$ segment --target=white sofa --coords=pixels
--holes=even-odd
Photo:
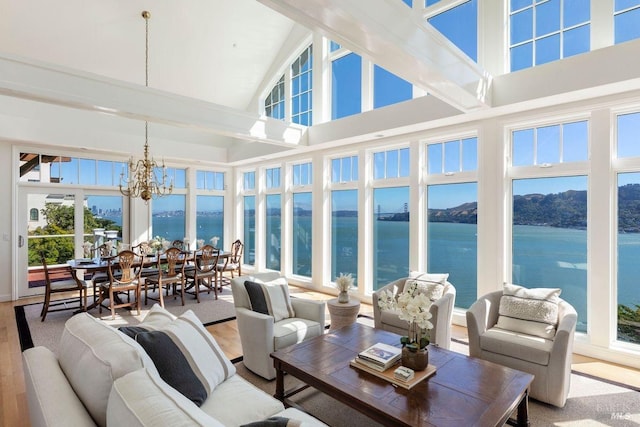
[[[116,329],[86,313],[81,313],[67,320],[57,355],[45,347],[34,347],[23,352],[23,364],[31,425],[35,427],[46,426],[128,426],[237,426],[277,416],[298,420],[305,426],[326,426],[320,421],[301,411],[291,408],[285,409],[283,404],[236,374],[233,366],[226,358],[220,362],[224,367],[226,379],[219,383],[200,407],[162,380],[155,365],[140,344]],[[143,324],[153,329],[176,318],[156,305],[152,310],[156,314],[154,319],[149,315]],[[206,331],[201,325],[197,332]],[[208,358],[212,364],[217,361]]]
[[[290,302],[295,316],[276,321],[273,316],[252,310],[250,299],[245,286],[245,281],[268,282],[285,279],[277,272],[265,272],[242,276],[231,279],[231,284],[239,333],[243,350],[243,363],[250,370],[268,380],[275,378],[276,372],[270,354],[275,351],[300,342],[306,339],[322,335],[324,333],[326,305],[324,301],[316,301],[299,298],[291,298]]]

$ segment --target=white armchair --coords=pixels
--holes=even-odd
[[[558,407],[564,407],[569,390],[571,369],[573,341],[577,320],[576,310],[566,301],[559,299],[558,308],[558,321],[555,336],[551,339],[497,328],[500,303],[504,291],[494,291],[480,298],[469,308],[466,314],[469,340],[469,352],[471,357],[476,357],[529,373],[535,376],[529,395],[533,398]]]
[[[453,311],[455,304],[456,290],[454,286],[447,281],[441,298],[433,302],[430,309],[432,316],[431,321],[433,328],[429,331],[430,335],[430,343],[446,349],[450,349],[451,335],[451,328]],[[405,284],[409,277],[405,277],[396,280],[384,286],[373,293],[374,327],[401,335],[406,335],[408,330],[408,323],[400,319],[398,312],[381,310],[378,305],[379,296],[383,291],[388,290],[392,292],[396,295],[403,292]]]
[[[276,373],[270,354],[275,351],[303,341],[309,338],[319,336],[324,333],[325,319],[325,302],[308,300],[300,298],[291,298],[291,304],[295,312],[295,317],[283,319],[276,322],[272,316],[252,311],[249,296],[244,285],[245,281],[260,281],[267,282],[281,278],[280,274],[275,272],[241,276],[231,279],[231,284],[239,333],[243,350],[243,363],[250,370],[268,380],[275,378]]]

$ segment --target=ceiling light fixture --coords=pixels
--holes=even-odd
[[[153,158],[149,158],[148,129],[148,123],[145,119],[145,134],[144,157],[136,162],[132,156],[128,163],[128,176],[125,177],[124,170],[121,174],[119,187],[121,193],[125,196],[135,198],[140,197],[147,203],[152,198],[160,197],[171,194],[173,189],[173,181],[167,178],[166,167],[163,161],[160,167]],[[145,20],[145,87],[148,87],[148,69],[149,47],[149,24],[150,12],[143,11],[142,16]]]

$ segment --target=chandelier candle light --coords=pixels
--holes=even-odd
[[[129,197],[135,198],[140,197],[147,203],[153,197],[160,197],[171,194],[173,189],[173,182],[168,178],[164,161],[160,167],[154,159],[149,157],[148,130],[148,123],[145,119],[145,134],[144,157],[136,162],[132,156],[128,163],[128,175],[126,178],[124,171],[121,174],[119,189],[122,194]],[[143,11],[142,16],[145,20],[145,87],[148,87],[148,66],[149,38],[148,23],[150,16],[149,11]]]

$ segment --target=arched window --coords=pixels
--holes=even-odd
[[[38,221],[39,219],[39,213],[37,208],[31,208],[30,211],[29,216],[30,214],[30,221]]]

